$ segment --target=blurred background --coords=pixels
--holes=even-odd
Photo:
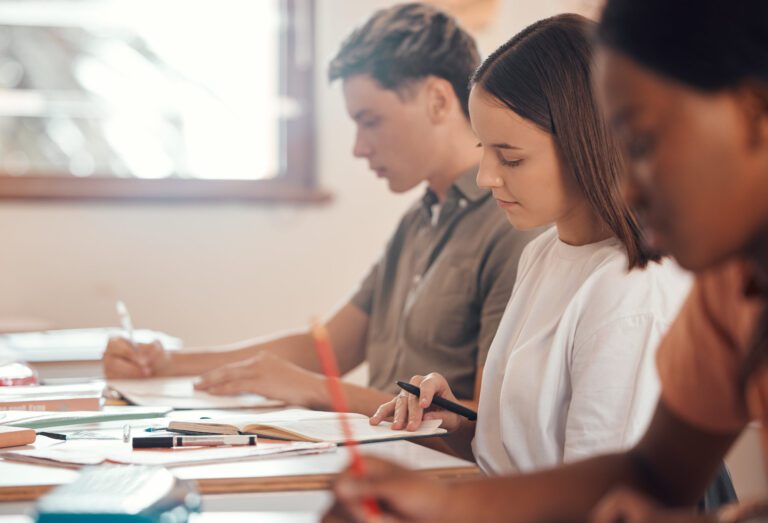
[[[182,338],[187,345],[218,344],[299,326],[345,301],[381,252],[400,215],[424,189],[395,197],[351,152],[354,129],[345,112],[339,86],[326,82],[326,66],[345,36],[375,10],[397,2],[381,0],[0,0],[0,330],[61,328],[116,325],[114,302],[122,298],[130,309],[137,327],[161,330]],[[433,2],[457,14],[475,34],[485,55],[533,20],[567,10],[594,16],[598,2],[570,0],[443,0]]]

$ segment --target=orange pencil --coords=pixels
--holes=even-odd
[[[349,411],[341,385],[338,368],[327,330],[324,325],[315,320],[312,327],[312,334],[314,339],[315,347],[325,375],[329,393],[334,411],[339,414],[340,423],[346,444],[350,452],[353,472],[360,476],[365,475],[365,468],[358,447],[358,443],[355,439],[347,415]],[[365,506],[369,521],[374,521],[380,518],[381,512],[380,508],[374,499],[370,498],[365,500]]]

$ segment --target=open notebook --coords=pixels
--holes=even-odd
[[[298,441],[344,443],[345,439],[339,421],[339,413],[291,409],[277,412],[251,415],[236,415],[217,418],[182,421],[171,421],[167,428],[172,431],[199,433],[230,434],[254,434],[271,438]],[[355,438],[358,442],[365,443],[379,441],[437,436],[446,434],[446,429],[439,428],[440,420],[426,420],[417,431],[392,430],[390,422],[383,422],[378,426],[370,425],[368,417],[361,414],[349,413],[343,415],[347,417]]]

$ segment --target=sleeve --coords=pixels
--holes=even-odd
[[[668,324],[658,319],[651,312],[615,319],[600,328],[574,348],[570,356],[569,372],[571,383],[571,400],[567,407],[563,461],[570,462],[610,451],[625,449],[636,443],[645,431],[654,411],[658,399],[659,385],[654,366],[655,350]]]
[[[504,223],[505,230],[502,236],[493,243],[484,264],[480,277],[480,294],[481,298],[480,315],[480,324],[478,336],[478,352],[477,363],[479,368],[484,365],[492,342],[496,333],[503,314],[509,301],[518,272],[518,266],[525,248],[529,241],[542,231],[518,231],[511,228],[508,224]]]
[[[739,432],[749,421],[747,406],[740,388],[738,376],[742,359],[733,329],[729,328],[728,315],[736,305],[731,297],[742,289],[728,282],[717,282],[717,275],[698,276],[691,292],[682,309],[660,346],[657,362],[662,388],[662,399],[666,406],[682,419],[702,429],[717,432]]]
[[[367,315],[370,316],[372,312],[374,298],[379,269],[382,263],[382,259],[376,262],[361,283],[357,291],[351,296],[350,303],[359,309]]]

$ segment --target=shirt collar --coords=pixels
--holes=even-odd
[[[451,187],[449,188],[446,201],[464,198],[470,202],[475,202],[485,197],[489,194],[488,190],[478,187],[476,183],[476,177],[479,166],[473,166],[458,177]],[[424,207],[430,210],[433,205],[437,204],[439,200],[436,194],[428,187],[422,199]]]

